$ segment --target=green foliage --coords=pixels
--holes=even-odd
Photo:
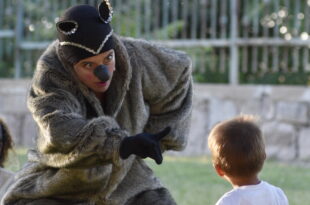
[[[219,48],[207,47],[200,47],[196,48],[180,48],[180,50],[182,50],[186,52],[191,58],[193,62],[193,78],[195,82],[204,83],[228,83],[229,81],[229,69],[228,71],[229,65],[229,60],[228,55],[225,50],[221,50],[226,54],[226,58],[221,62],[220,53],[221,52]],[[219,69],[222,65],[223,68]],[[223,63],[223,65],[219,64]]]
[[[12,78],[14,75],[14,70],[11,64],[10,64],[5,61],[0,61],[0,77],[3,78]]]
[[[310,85],[310,73],[306,73],[302,71],[298,72],[283,72],[279,71],[281,72],[274,72],[254,73],[240,73],[240,81],[241,83],[252,84],[265,84],[284,85]]]
[[[176,37],[180,31],[184,28],[185,24],[185,22],[183,21],[175,21],[177,22],[173,22],[162,28],[158,30],[153,31],[153,32],[152,36],[156,39],[166,40],[176,38]]]
[[[207,70],[203,73],[194,72],[193,75],[194,80],[195,82],[204,83],[221,83],[225,84],[229,82],[228,75],[228,73],[226,72],[223,73],[218,71],[213,71],[215,72],[208,70],[210,69],[205,69]]]

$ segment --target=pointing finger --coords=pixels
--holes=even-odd
[[[171,129],[171,127],[166,127],[165,129],[160,132],[156,134],[155,133],[155,138],[158,142],[159,141],[170,133]]]

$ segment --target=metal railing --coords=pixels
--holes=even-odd
[[[310,4],[310,0],[111,0],[115,13],[112,23],[115,31],[122,35],[148,39],[174,48],[188,51],[194,62],[195,72],[204,75],[214,72],[222,74],[230,84],[238,84],[241,72],[253,74],[271,72],[310,72],[309,60]],[[97,5],[101,0],[52,0],[48,1],[38,0],[0,0],[0,62],[6,52],[14,56],[14,77],[18,78],[31,75],[37,58],[40,54],[55,37],[55,22],[62,11],[72,5],[83,3]],[[13,46],[10,50],[5,46]]]

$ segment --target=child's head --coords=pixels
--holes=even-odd
[[[264,161],[266,157],[265,148],[261,132],[259,128],[255,123],[255,117],[247,115],[242,115],[235,118],[220,123],[215,126],[211,131],[208,138],[208,145],[212,155],[213,163],[216,168],[220,168],[225,174],[234,177],[250,177],[257,174],[261,170],[263,166]]]
[[[0,119],[0,167],[3,167],[4,165],[5,160],[6,160],[8,155],[8,151],[12,148],[12,139],[8,129],[4,122]]]

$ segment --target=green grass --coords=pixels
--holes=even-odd
[[[167,188],[170,190],[178,205],[214,205],[217,200],[226,192],[231,189],[231,185],[221,178],[217,176],[212,166],[208,157],[192,157],[190,158],[165,156],[163,164],[159,165],[155,164],[152,160],[146,160],[149,165]],[[310,201],[310,166],[305,167],[305,166],[287,164],[271,161],[267,161],[260,175],[260,179],[275,185],[281,187],[287,196],[291,205],[296,205],[305,204],[305,202]],[[18,149],[10,157],[6,168],[16,171],[23,165],[26,159],[26,149]]]
[[[195,158],[185,158],[165,157],[163,165],[158,166],[150,160],[148,160],[148,164],[152,167],[156,174],[171,192],[179,205],[214,205],[219,198],[226,192],[231,189],[231,185],[216,174],[210,162],[209,158],[205,157]],[[294,165],[285,164],[272,161],[267,161],[264,166],[263,170],[260,174],[260,179],[282,188],[289,200],[290,205],[296,205],[305,204],[306,201],[310,201],[310,168]]]

